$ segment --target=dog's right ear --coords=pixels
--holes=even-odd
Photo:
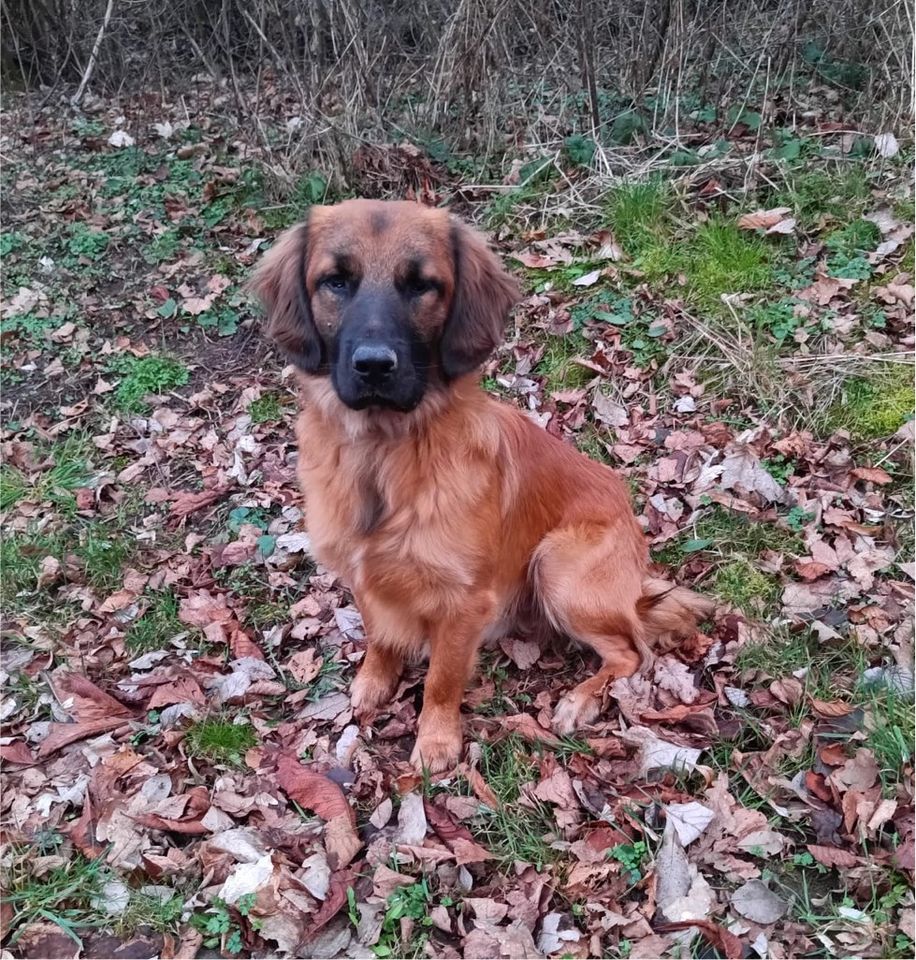
[[[306,271],[308,256],[308,223],[304,222],[284,232],[259,263],[247,285],[264,305],[268,320],[266,332],[299,368],[309,374],[317,374],[325,361],[323,345],[312,317],[306,285]]]

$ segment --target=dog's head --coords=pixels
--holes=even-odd
[[[407,202],[349,200],[334,206],[312,208],[308,221],[288,230],[268,252],[254,274],[251,285],[268,310],[268,333],[306,375],[329,376],[339,400],[352,409],[380,408],[407,412],[416,408],[428,390],[440,389],[479,366],[501,341],[505,319],[517,296],[517,288],[481,235],[442,211]]]

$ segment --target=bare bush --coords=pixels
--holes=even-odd
[[[458,141],[483,153],[522,143],[554,143],[571,132],[584,131],[602,142],[619,134],[628,112],[637,105],[650,129],[677,129],[687,92],[697,104],[749,104],[765,111],[767,98],[779,98],[785,110],[805,109],[796,96],[801,79],[821,78],[861,116],[871,113],[877,123],[911,111],[912,9],[905,0],[673,0],[422,0],[414,4],[393,0],[115,0],[92,70],[92,89],[103,94],[175,89],[203,74],[224,86],[231,106],[252,123],[283,98],[286,115],[300,118],[297,135],[283,145],[261,128],[260,137],[279,174],[296,166],[296,157],[319,153],[332,169],[340,168],[362,142],[417,137]],[[2,51],[5,82],[53,91],[77,85],[86,73],[110,0],[2,0]]]

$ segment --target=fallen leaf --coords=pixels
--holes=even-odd
[[[536,663],[540,656],[540,646],[536,641],[524,640],[514,637],[510,637],[500,640],[500,646],[503,651],[520,670],[527,670]]]
[[[874,142],[876,151],[878,155],[886,159],[896,156],[899,151],[899,144],[893,133],[887,132],[874,135]]]
[[[272,856],[269,852],[253,863],[246,862],[237,864],[223,883],[218,894],[219,898],[229,904],[234,904],[242,897],[255,893],[269,882],[273,874]]]
[[[814,844],[807,844],[806,848],[815,860],[827,867],[833,868],[848,869],[857,865],[859,858],[845,850],[829,846]]]
[[[652,770],[671,769],[689,772],[695,769],[702,750],[696,748],[680,746],[661,739],[646,727],[632,727],[622,733],[620,738],[639,747],[638,763],[641,775],[646,777]]]
[[[765,210],[758,210],[753,213],[743,215],[738,222],[739,229],[763,229],[767,230],[779,224],[786,219],[787,214],[791,213],[791,207],[778,207]]]
[[[698,929],[712,946],[725,955],[726,960],[740,960],[744,955],[743,945],[737,936],[719,925],[707,920],[688,920],[675,923],[667,923],[659,925],[655,928],[660,932],[673,932],[681,930],[688,930],[694,927]]]
[[[666,820],[671,822],[676,831],[681,844],[685,847],[701,836],[713,819],[715,814],[711,809],[695,801],[685,803],[672,803],[665,806]]]
[[[594,285],[599,280],[603,273],[603,269],[596,269],[586,274],[571,281],[573,286],[582,287],[586,287]]]
[[[745,496],[755,493],[772,503],[781,503],[787,500],[786,490],[768,472],[755,452],[747,444],[735,444],[728,448],[721,466],[720,485],[723,489],[736,491]]]
[[[768,888],[761,880],[754,879],[748,881],[732,893],[730,899],[731,906],[742,916],[756,923],[769,924],[777,922],[788,910],[789,904]]]
[[[416,845],[421,844],[427,833],[427,821],[424,806],[424,800],[420,793],[413,792],[402,797],[398,813],[398,831],[396,837],[397,842],[410,845]]]

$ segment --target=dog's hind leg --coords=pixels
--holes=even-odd
[[[596,674],[578,685],[561,699],[554,711],[554,729],[564,735],[595,720],[600,710],[605,689],[615,679],[632,675],[652,656],[645,643],[637,605],[642,593],[645,563],[639,552],[640,544],[628,528],[619,529],[613,524],[584,523],[567,526],[550,533],[537,548],[531,570],[531,576],[538,600],[546,616],[557,630],[591,647],[601,657],[602,665]]]

